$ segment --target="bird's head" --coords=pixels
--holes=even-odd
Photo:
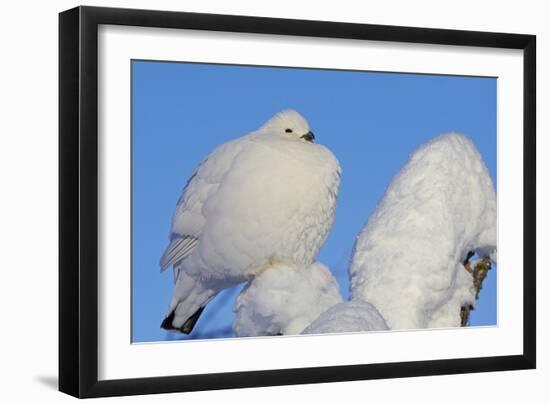
[[[273,135],[295,140],[309,142],[313,142],[315,138],[314,134],[310,130],[307,121],[297,112],[293,110],[284,110],[271,117],[259,130],[259,132],[269,135]]]

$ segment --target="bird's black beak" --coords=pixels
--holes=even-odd
[[[303,139],[304,139],[309,142],[313,142],[315,139],[315,134],[314,136],[313,132],[309,131],[308,133],[300,137]]]

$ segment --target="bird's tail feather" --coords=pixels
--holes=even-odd
[[[188,334],[192,331],[206,305],[218,292],[204,282],[181,271],[177,279],[171,303],[167,315],[161,324],[162,328]]]
[[[168,330],[178,331],[184,334],[188,334],[191,333],[200,316],[206,306],[202,306],[190,317],[185,321],[181,327],[177,328],[173,326],[173,322],[175,318],[175,311],[173,311],[162,321],[161,328]]]

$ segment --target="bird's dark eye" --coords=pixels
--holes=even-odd
[[[293,132],[292,129],[288,128],[284,130],[286,131],[284,132],[288,133],[292,133]]]

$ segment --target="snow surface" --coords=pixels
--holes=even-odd
[[[332,306],[342,302],[337,282],[328,268],[317,261],[310,265],[300,265],[276,264],[256,276],[241,293],[237,299],[234,309],[236,316],[233,326],[235,333],[240,336],[290,335],[299,333],[322,313]]]
[[[302,334],[344,333],[345,332],[361,332],[383,330],[387,330],[388,326],[376,308],[372,305],[366,302],[357,299],[352,301],[340,303],[330,308],[322,314],[307,327],[303,330]]]
[[[334,155],[324,146],[309,142],[303,136],[309,134],[309,125],[297,111],[287,110],[277,114],[258,130],[217,147],[199,166],[190,178],[176,206],[170,232],[170,243],[161,259],[161,269],[174,266],[176,284],[168,313],[175,312],[173,327],[180,327],[188,318],[221,290],[249,279],[274,262],[309,266],[326,238],[333,222],[340,179],[340,167]]]
[[[496,195],[492,181],[479,153],[467,136],[446,133],[420,147],[410,158],[408,162],[393,179],[382,199],[357,238],[350,267],[351,299],[368,301],[376,307],[391,329],[411,329],[431,327],[452,327],[460,325],[460,306],[468,304],[475,305],[472,275],[465,270],[462,264],[469,251],[475,250],[479,256],[489,256],[496,261]]]

